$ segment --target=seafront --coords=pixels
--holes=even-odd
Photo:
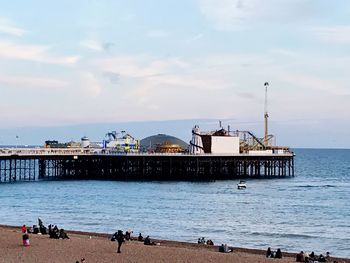
[[[6,226],[0,226],[0,263],[24,262],[29,263],[33,262],[40,263],[45,263],[50,262],[55,263],[80,261],[81,258],[85,258],[86,262],[193,262],[232,262],[243,263],[256,262],[261,263],[276,260],[281,263],[286,262],[295,262],[295,253],[283,253],[284,257],[281,259],[266,259],[264,251],[260,250],[239,248],[234,248],[233,253],[219,253],[217,246],[200,245],[192,243],[160,240],[155,241],[161,245],[153,246],[145,246],[142,242],[134,241],[128,241],[124,243],[121,249],[121,254],[116,253],[117,244],[110,241],[108,234],[100,234],[72,231],[68,231],[69,240],[59,240],[51,239],[46,235],[30,235],[30,241],[31,245],[23,248],[22,244],[20,227]],[[344,262],[349,263],[350,259],[334,259],[339,263]]]

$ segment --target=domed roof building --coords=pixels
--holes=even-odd
[[[187,143],[180,139],[173,136],[168,135],[164,134],[160,134],[151,136],[145,138],[140,141],[140,147],[141,151],[146,152],[156,152],[160,150],[158,149],[161,149],[160,153],[161,152],[167,151],[166,150],[165,148],[169,147],[169,152],[174,152],[175,147],[177,150],[178,148],[177,152],[183,152],[187,151],[189,146]]]

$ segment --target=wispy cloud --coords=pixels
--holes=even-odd
[[[25,30],[17,26],[12,22],[9,20],[4,18],[0,18],[0,35],[1,33],[10,35],[20,37],[26,32]]]
[[[85,40],[81,42],[80,45],[85,48],[95,51],[101,51],[103,50],[102,45],[97,42],[98,41],[90,40]]]
[[[320,40],[331,43],[342,44],[350,44],[350,26],[332,26],[330,27],[322,27],[312,28],[311,30]]]
[[[0,75],[0,81],[3,85],[1,86],[5,87],[8,86],[23,89],[31,88],[38,89],[47,89],[65,88],[69,86],[69,83],[65,81],[57,79],[41,77],[23,76],[10,76]]]
[[[90,97],[97,97],[102,92],[102,88],[101,84],[96,75],[90,72],[83,72],[80,74],[81,86],[83,87],[84,93],[88,95]]]
[[[188,43],[191,43],[196,41],[202,38],[203,38],[204,34],[200,33],[196,34],[193,36],[189,38],[184,42]]]
[[[298,0],[271,0],[267,1],[255,0],[197,0],[198,2],[200,11],[209,21],[213,23],[216,29],[228,31],[237,30],[241,30],[247,27],[254,25],[273,23],[277,22],[281,23],[290,22],[295,22],[308,17],[313,16],[312,1]]]
[[[17,44],[10,42],[0,41],[0,57],[10,58],[13,59],[33,61],[38,62],[50,64],[58,64],[65,65],[74,64],[78,61],[79,57],[77,56],[59,56],[50,54],[50,47],[48,46],[33,45],[25,44]]]
[[[111,42],[105,42],[101,43],[97,41],[93,40],[84,40],[80,42],[80,46],[93,51],[99,52],[106,51],[106,52],[111,51],[111,50],[115,45],[115,43]]]
[[[169,36],[170,35],[169,32],[168,32],[161,30],[151,30],[146,33],[146,36],[152,38],[164,38]]]

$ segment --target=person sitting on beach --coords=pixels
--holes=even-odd
[[[201,244],[201,240],[202,239],[198,238],[198,244]]]
[[[224,243],[223,245],[222,243],[220,247],[219,245],[219,252],[220,252],[224,253],[225,251]]]
[[[304,252],[302,251],[296,255],[296,262],[305,262]]]
[[[280,249],[278,248],[275,255],[275,258],[280,258],[281,260],[282,256],[282,253]]]
[[[33,234],[39,234],[40,230],[39,232],[39,229],[37,225],[33,225]]]
[[[210,240],[207,240],[206,244],[209,245],[214,245],[213,241],[209,239]]]
[[[315,261],[316,259],[314,252],[312,251],[309,256],[309,257],[311,261]]]
[[[326,258],[325,256],[326,260],[327,261],[331,261],[330,258],[330,252],[326,252]]]
[[[304,253],[304,262],[308,263],[310,258],[308,253]]]
[[[70,239],[67,234],[64,230],[65,229],[60,229],[59,236],[60,239]]]
[[[273,258],[273,254],[270,247],[269,246],[266,252],[266,258]]]
[[[228,244],[225,244],[224,247],[224,251],[225,253],[229,253],[233,251],[226,245]]]
[[[149,236],[147,236],[144,240],[144,245],[157,245],[153,242],[151,242],[151,240]]]
[[[59,239],[60,233],[56,225],[53,229],[52,227],[50,231],[49,229],[49,238],[58,239]]]
[[[111,240],[112,241],[116,241],[116,238],[118,233],[116,232],[112,235]]]
[[[26,247],[30,245],[29,238],[28,234],[26,233],[24,233],[24,235],[22,237],[23,246],[27,246]]]
[[[320,255],[317,259],[317,261],[322,262],[326,262],[326,258],[321,254]]]
[[[142,237],[141,233],[139,233],[138,240],[139,241],[141,241],[142,243],[143,239],[143,235]]]
[[[131,235],[132,231],[128,231],[130,230],[126,231],[125,235],[125,239],[128,241],[131,240]]]
[[[47,233],[47,229],[44,225],[41,219],[39,218],[38,217],[38,221],[39,229],[41,234],[46,235]]]

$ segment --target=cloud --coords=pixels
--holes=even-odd
[[[102,48],[106,51],[111,51],[112,49],[115,45],[115,43],[111,42],[105,42],[102,44]]]
[[[99,96],[102,91],[102,87],[99,80],[96,75],[90,72],[82,72],[80,75],[80,79],[82,88],[84,93],[81,95],[87,95],[90,97],[95,97]]]
[[[330,27],[322,27],[312,28],[311,30],[320,40],[331,43],[340,44],[350,44],[350,26],[332,26]]]
[[[40,89],[53,88],[65,88],[69,86],[69,83],[65,81],[51,78],[34,77],[30,76],[15,76],[17,77],[10,76],[6,76],[0,75],[0,83],[1,83],[6,86],[8,85],[12,87],[25,89],[28,88]]]
[[[187,44],[188,42],[188,44],[198,40],[202,38],[203,38],[204,34],[200,33],[199,33],[197,34],[196,34],[185,41]]]
[[[81,46],[87,49],[98,52],[107,51],[105,52],[111,51],[111,49],[116,45],[112,42],[108,42],[100,43],[98,41],[92,40],[85,40],[80,42],[80,46]]]
[[[81,42],[80,45],[85,48],[95,51],[103,51],[102,45],[101,45],[95,41],[93,40],[85,40]]]
[[[77,56],[56,56],[49,53],[50,47],[46,46],[35,45],[21,44],[16,44],[11,42],[0,41],[0,57],[3,57],[12,59],[25,60],[44,63],[51,64],[56,64],[67,65],[74,64],[78,61],[79,57]]]
[[[154,38],[164,38],[169,36],[169,32],[164,31],[160,30],[150,30],[152,31],[148,31],[146,34],[147,37]]]
[[[18,27],[13,23],[7,19],[1,18],[0,19],[0,33],[6,34],[14,36],[19,37],[23,36],[26,31],[25,30]]]
[[[298,21],[302,18],[307,18],[313,15],[314,12],[312,2],[308,0],[271,0],[267,1],[255,0],[197,0],[198,2],[200,11],[209,21],[213,23],[216,29],[225,31],[240,30],[253,25],[268,24],[277,22],[281,23]]]
[[[113,84],[118,84],[120,80],[120,74],[111,72],[104,72],[103,76],[104,74],[104,78],[105,77]]]

